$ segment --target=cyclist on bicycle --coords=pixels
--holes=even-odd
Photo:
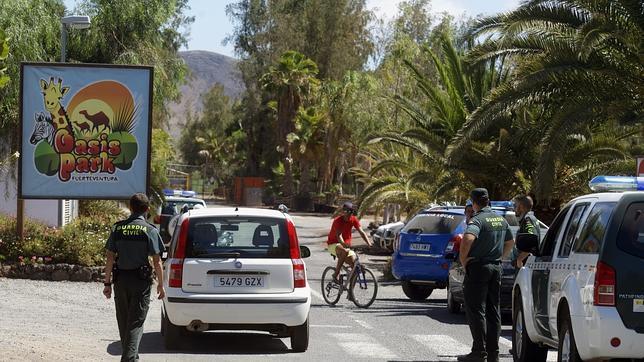
[[[334,219],[328,237],[327,244],[327,250],[334,256],[338,258],[336,269],[333,277],[337,282],[337,277],[341,270],[342,266],[345,262],[353,267],[356,255],[354,251],[350,249],[351,245],[352,233],[353,227],[357,230],[365,242],[371,247],[373,243],[361,227],[359,219],[355,215],[357,214],[357,210],[351,202],[346,202],[342,208],[342,214]]]

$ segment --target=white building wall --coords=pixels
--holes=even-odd
[[[25,218],[34,219],[44,223],[49,226],[60,227],[72,220],[78,216],[78,200],[25,200]],[[17,185],[15,181],[4,174],[0,180],[0,213],[16,216],[17,204]]]

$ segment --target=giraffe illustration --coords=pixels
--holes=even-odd
[[[58,82],[54,84],[54,78],[50,76],[50,80],[48,84],[44,79],[40,79],[40,85],[44,98],[45,109],[50,113],[56,130],[63,129],[63,128],[68,130],[70,134],[73,134],[73,130],[70,119],[66,111],[61,102],[62,97],[71,89],[67,86],[63,87],[61,78],[58,78]]]

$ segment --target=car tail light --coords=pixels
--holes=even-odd
[[[459,252],[460,248],[460,243],[461,245],[463,235],[461,234],[456,234],[455,236],[450,239],[446,247],[445,252]]]
[[[169,287],[176,288],[182,288],[182,281],[183,265],[184,259],[171,259],[170,264],[169,283]]]
[[[172,254],[170,257],[182,259],[185,258],[189,227],[189,220],[190,219],[186,218],[181,225],[181,227],[178,239]]]
[[[299,288],[306,287],[306,283],[305,266],[303,261],[300,257],[300,249],[295,227],[291,220],[287,220],[287,231],[289,239],[290,254],[292,261],[293,269],[294,287]]]
[[[169,282],[169,287],[178,288],[182,287],[182,279],[184,259],[186,254],[186,248],[188,236],[189,223],[189,219],[185,219],[181,225],[181,227],[178,239],[172,254],[172,258],[170,261]]]
[[[594,286],[594,305],[599,306],[615,306],[615,289],[616,283],[615,270],[609,265],[601,261],[599,261],[596,268]]]
[[[306,282],[305,267],[304,263],[302,259],[292,259],[293,267],[294,287],[299,288],[306,287]]]
[[[398,251],[400,248],[400,233],[398,233],[395,237],[393,246],[394,250],[394,251]]]
[[[291,220],[287,220],[287,231],[289,239],[290,255],[292,260],[293,259],[299,259],[300,257],[300,253],[299,244],[297,236],[295,227]]]

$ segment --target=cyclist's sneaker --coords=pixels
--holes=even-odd
[[[336,284],[341,284],[340,280],[338,278],[338,273],[333,273],[332,276],[332,281]]]
[[[349,292],[347,295],[347,300],[354,302],[352,301],[354,301],[354,297],[353,297],[352,293]]]

